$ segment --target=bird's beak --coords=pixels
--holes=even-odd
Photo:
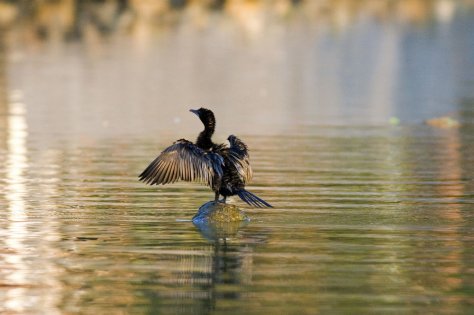
[[[190,109],[190,113],[191,112],[197,115],[198,117],[199,115],[199,111],[198,110]]]

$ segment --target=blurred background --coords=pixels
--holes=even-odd
[[[224,139],[229,132],[250,134],[296,132],[307,126],[356,125],[417,124],[432,118],[447,115],[456,119],[472,107],[474,72],[474,2],[470,0],[310,0],[159,0],[61,0],[11,1],[1,0],[0,5],[0,108],[1,112],[22,111],[30,134],[42,134],[43,140],[65,133],[70,137],[104,136],[164,132],[174,132],[176,128],[190,132],[200,127],[186,110],[203,106],[213,109],[217,113],[219,131]]]
[[[0,0],[0,314],[263,314],[392,313],[473,314],[474,199],[474,0]],[[246,227],[236,225],[223,243],[221,233],[196,227],[190,221],[199,206],[214,196],[207,187],[186,183],[149,187],[138,181],[137,176],[162,149],[181,137],[194,140],[203,125],[187,110],[203,106],[212,109],[217,117],[216,142],[223,142],[230,133],[240,136],[250,147],[254,178],[248,189],[272,204],[274,209],[250,209],[237,199],[230,200],[246,210],[252,220]]]

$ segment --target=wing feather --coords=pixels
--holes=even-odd
[[[247,147],[240,139],[233,135],[228,137],[230,145],[228,156],[228,160],[233,164],[237,171],[244,184],[248,183],[251,179],[253,175],[252,170],[250,164],[249,156]]]
[[[172,145],[164,150],[160,155],[151,162],[148,166],[139,176],[139,180],[147,184],[154,185],[173,183],[179,180],[200,182],[212,187],[214,180],[218,177],[222,177],[223,159],[218,154],[204,151],[189,141],[182,139],[177,141]]]

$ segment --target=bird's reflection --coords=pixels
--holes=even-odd
[[[209,277],[207,284],[207,308],[210,310],[216,309],[216,305],[219,300],[239,300],[243,291],[242,286],[249,285],[252,281],[253,256],[255,247],[260,243],[265,242],[261,235],[252,235],[249,229],[249,222],[243,221],[241,222],[229,222],[221,223],[217,222],[193,223],[202,236],[212,244],[212,258],[209,262],[211,265],[209,269],[210,273],[205,276]]]

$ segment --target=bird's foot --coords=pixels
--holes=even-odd
[[[216,193],[214,202],[217,202],[225,204],[226,202],[226,198],[228,198],[224,196],[223,199],[219,199],[218,197],[220,196]]]

